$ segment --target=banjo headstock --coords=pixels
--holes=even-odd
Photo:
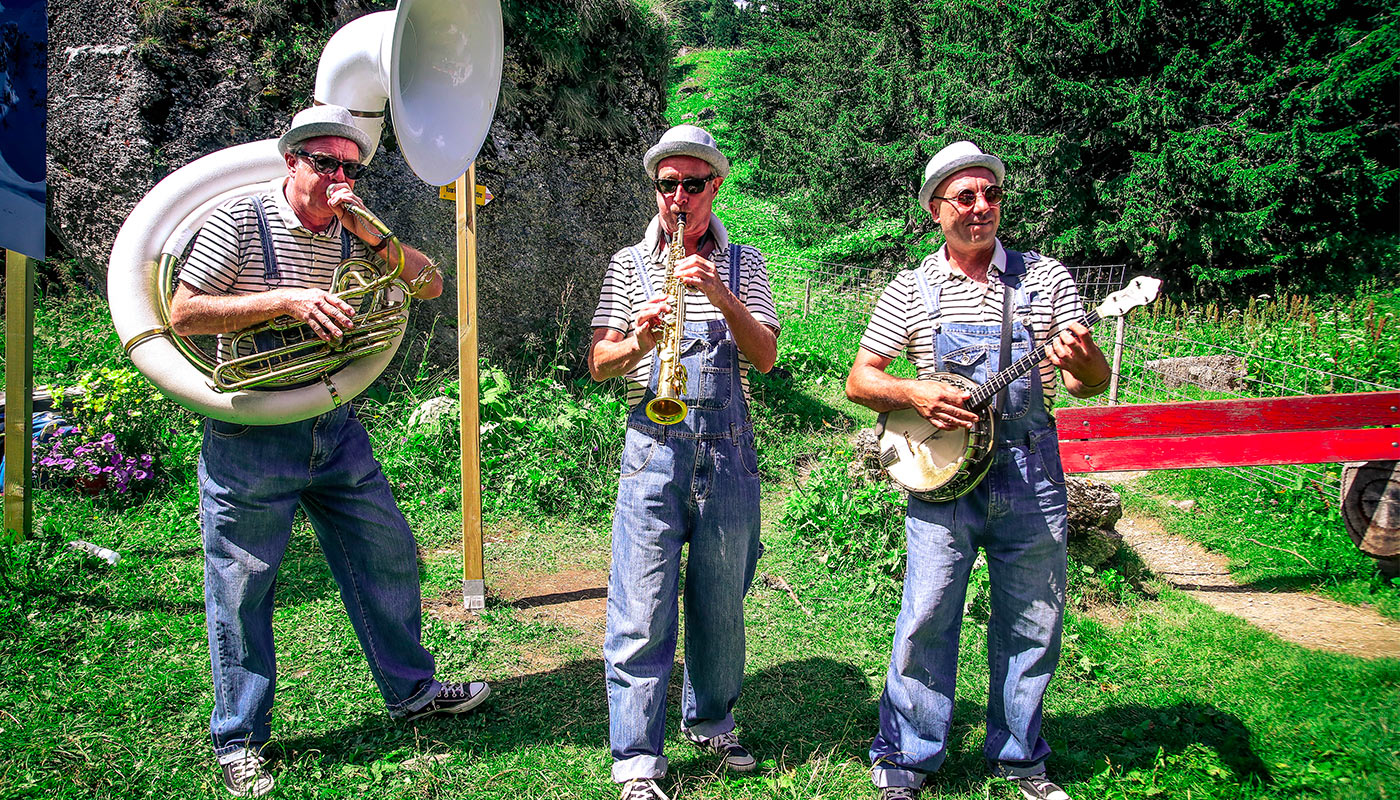
[[[1105,318],[1122,316],[1132,309],[1153,302],[1158,295],[1162,283],[1160,279],[1144,276],[1140,276],[1135,278],[1125,287],[1111,294],[1097,307],[1096,312],[1100,318]]]

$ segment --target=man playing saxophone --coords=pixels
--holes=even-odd
[[[608,695],[613,779],[622,785],[623,800],[668,800],[660,784],[668,765],[663,754],[666,694],[677,641],[679,576],[682,546],[689,542],[684,598],[686,633],[681,729],[686,739],[736,771],[754,770],[756,759],[738,742],[732,711],[741,689],[745,656],[743,603],[759,554],[759,484],[753,429],[748,409],[747,371],[752,366],[766,373],[774,366],[779,328],[763,258],[755,248],[733,244],[710,208],[730,166],[707,131],[683,124],[667,131],[642,161],[655,186],[657,210],[641,241],[616,253],[609,263],[595,317],[588,365],[595,380],[626,376],[630,408],[614,524],[604,653]],[[647,405],[658,396],[661,373],[678,376],[684,416],[660,415],[668,425],[647,416]],[[674,333],[675,359],[659,359],[656,348],[680,302],[684,303],[684,326]],[[663,294],[672,273],[686,289],[683,299]],[[685,220],[683,236],[676,237],[681,214]]]
[[[259,796],[271,790],[274,781],[261,752],[269,738],[276,673],[272,631],[273,594],[278,569],[289,542],[294,512],[300,505],[315,530],[376,683],[394,717],[407,720],[438,713],[460,713],[479,705],[490,692],[486,683],[439,683],[434,658],[421,644],[420,590],[414,538],[370,449],[367,434],[348,403],[317,417],[291,424],[249,426],[207,419],[198,467],[205,574],[206,611],[214,690],[211,736],[225,786],[237,796]],[[217,209],[196,236],[171,304],[172,326],[178,334],[221,334],[220,359],[231,356],[226,334],[282,316],[295,318],[322,340],[333,341],[355,328],[355,308],[328,289],[339,261],[372,253],[398,261],[388,242],[347,207],[363,205],[352,189],[362,169],[359,158],[372,144],[343,106],[323,105],[299,112],[278,144],[288,171],[256,195],[232,201]],[[402,277],[425,299],[441,294],[442,282],[422,252],[404,247]]]

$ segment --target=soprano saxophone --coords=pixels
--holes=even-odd
[[[663,319],[658,341],[656,358],[660,359],[656,396],[646,404],[645,412],[652,421],[662,425],[676,424],[686,417],[688,407],[680,397],[688,381],[687,369],[680,363],[682,338],[684,326],[686,285],[675,275],[676,265],[685,255],[684,237],[686,221],[685,211],[677,214],[677,226],[668,250],[664,292],[669,296],[672,310],[668,319]]]

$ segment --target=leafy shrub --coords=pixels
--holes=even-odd
[[[479,375],[482,511],[490,516],[556,514],[587,520],[605,519],[611,514],[624,433],[625,402],[611,390],[586,380],[566,384],[554,376],[563,372],[562,366],[512,379],[506,371],[483,361]],[[363,405],[360,414],[375,443],[375,452],[402,502],[415,497],[420,504],[438,503],[444,509],[456,508],[460,475],[460,400],[457,380],[438,383],[433,392],[452,406],[427,422],[414,419],[413,409],[422,405],[416,393],[404,392]]]
[[[67,471],[66,462],[75,458],[89,460],[101,458],[110,469],[104,471],[112,478],[124,477],[128,480],[114,480],[113,487],[129,485],[132,479],[143,482],[135,473],[165,474],[177,479],[187,477],[192,471],[201,441],[199,417],[165,398],[135,369],[102,367],[84,373],[75,384],[82,392],[72,397],[56,390],[54,411],[78,429],[78,435],[61,437],[45,456],[59,459],[46,468]],[[84,446],[88,446],[81,457],[75,451]]]
[[[623,445],[627,407],[615,388],[600,386],[585,378],[567,385],[549,374],[535,375],[513,385],[503,370],[488,367],[481,376],[482,462],[483,503],[499,513],[534,512],[568,514],[590,519],[604,519],[611,513],[616,491],[616,478]]]
[[[906,551],[904,535],[905,500],[900,492],[883,483],[852,480],[846,466],[852,455],[847,451],[838,454],[813,469],[805,485],[790,494],[785,501],[781,524],[793,531],[800,543],[818,554],[817,560],[834,572],[856,573],[863,577],[866,589],[871,595],[898,593],[903,578]]]

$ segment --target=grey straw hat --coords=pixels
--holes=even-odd
[[[666,131],[658,142],[645,153],[643,163],[648,175],[655,179],[660,161],[668,157],[680,155],[696,157],[708,163],[713,169],[715,174],[726,178],[730,170],[730,164],[727,158],[719,151],[711,134],[701,128],[691,125],[678,125]]]
[[[922,208],[929,209],[931,198],[937,186],[949,177],[962,170],[973,167],[984,167],[993,172],[998,182],[1004,181],[1005,169],[1003,162],[996,157],[982,152],[975,144],[969,141],[958,141],[944,147],[933,156],[927,164],[924,173],[924,182],[917,197]]]
[[[361,158],[370,151],[372,143],[368,134],[356,127],[351,114],[345,107],[327,104],[304,109],[295,115],[288,130],[278,141],[278,149],[281,154],[285,155],[302,142],[322,136],[333,136],[348,139],[356,143],[359,148]]]

